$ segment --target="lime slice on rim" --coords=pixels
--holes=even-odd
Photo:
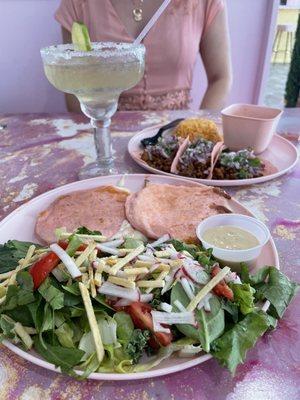
[[[75,50],[84,51],[91,51],[92,49],[88,28],[82,23],[76,22],[74,22],[72,26],[72,33],[71,31],[72,38],[72,42],[74,46]]]

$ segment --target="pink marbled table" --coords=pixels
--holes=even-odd
[[[0,400],[26,399],[31,400],[85,399],[102,400],[169,400],[295,400],[300,399],[300,300],[299,296],[291,305],[281,321],[277,330],[266,335],[248,355],[246,363],[239,368],[234,379],[213,360],[194,368],[165,377],[141,381],[121,382],[98,382],[92,381],[80,382],[56,373],[50,372],[23,360],[2,346],[0,348]],[[84,164],[94,159],[95,155],[92,137],[87,120],[80,116],[68,114],[59,115],[37,114],[24,115],[0,115],[0,124],[7,127],[0,129],[1,140],[0,147],[0,218],[4,217],[16,208],[33,197],[58,186],[77,180],[77,173]],[[295,280],[300,281],[299,233],[300,229],[300,165],[288,175],[265,184],[240,188],[229,189],[232,194],[267,224],[271,230],[277,246],[283,271]],[[113,119],[113,144],[116,151],[117,163],[129,172],[143,172],[130,159],[126,149],[129,138],[137,131],[143,128],[188,114],[187,112],[135,113],[120,113]],[[288,110],[283,116],[278,131],[295,144],[299,143],[300,127],[300,110]],[[210,115],[217,119],[217,115]]]

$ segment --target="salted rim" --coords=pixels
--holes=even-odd
[[[59,58],[70,59],[74,57],[97,57],[106,58],[118,55],[135,54],[133,53],[138,52],[145,53],[145,46],[142,44],[138,44],[117,42],[92,42],[92,51],[80,51],[74,50],[74,44],[62,44],[45,47],[40,50],[42,57],[52,56],[56,58],[59,57]]]

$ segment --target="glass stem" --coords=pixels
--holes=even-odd
[[[103,120],[99,120],[91,119],[91,124],[94,129],[94,138],[97,156],[97,164],[101,167],[111,167],[113,163],[111,136],[110,130],[111,120],[112,119],[108,118]]]

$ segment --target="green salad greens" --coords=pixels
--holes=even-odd
[[[12,240],[0,246],[0,340],[8,340],[22,347],[27,351],[34,349],[42,358],[58,367],[61,371],[82,380],[94,372],[135,373],[149,370],[173,354],[186,358],[209,353],[234,374],[238,365],[244,361],[248,351],[267,330],[274,328],[296,293],[298,286],[274,266],[264,266],[253,275],[244,263],[239,274],[218,265],[210,250],[205,250],[199,245],[189,245],[165,236],[152,243],[147,243],[136,237],[120,236],[110,239],[104,237],[101,233],[81,227],[77,231],[69,233],[62,229],[57,230],[58,242],[48,247]],[[266,300],[271,304],[266,312],[262,310],[262,305]]]

